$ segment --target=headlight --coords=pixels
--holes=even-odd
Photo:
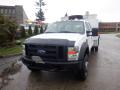
[[[79,52],[78,48],[76,47],[68,47],[68,61],[71,61],[78,60]]]
[[[22,51],[23,56],[27,55],[26,54],[25,49],[25,45],[22,45],[23,50]]]

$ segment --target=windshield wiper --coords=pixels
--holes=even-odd
[[[72,33],[74,32],[66,31],[61,31],[58,33]]]
[[[57,33],[55,32],[44,32],[47,33]]]
[[[76,32],[65,31],[61,31],[59,32],[44,32],[47,33],[78,33]]]

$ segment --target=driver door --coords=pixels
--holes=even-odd
[[[90,52],[93,45],[92,34],[92,30],[90,24],[86,22],[85,24],[86,26],[86,30],[88,42],[89,48],[89,50]]]

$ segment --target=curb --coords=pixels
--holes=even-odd
[[[17,56],[19,56],[23,54],[21,53],[12,55],[4,56],[0,56],[0,58],[7,58]]]

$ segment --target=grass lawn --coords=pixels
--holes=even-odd
[[[19,44],[15,44],[17,45],[13,47],[0,47],[0,57],[4,57],[8,56],[17,55],[22,53],[22,43],[23,43],[25,39],[23,39],[25,38],[21,39],[15,41],[20,41],[20,43]]]
[[[22,52],[22,46],[21,45],[17,45],[13,47],[8,47],[10,48],[6,47],[0,48],[0,57],[11,56],[12,55],[21,54]]]

